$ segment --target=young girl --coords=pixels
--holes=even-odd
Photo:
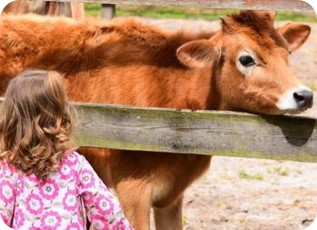
[[[119,204],[99,178],[85,158],[71,149],[70,135],[72,130],[72,122],[70,112],[62,82],[61,76],[55,72],[50,72],[39,70],[29,70],[14,78],[9,85],[0,112],[0,216],[6,224],[16,230],[57,229],[65,230],[86,229],[85,215],[96,229],[131,229],[127,220],[122,212]]]

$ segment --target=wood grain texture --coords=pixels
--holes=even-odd
[[[177,153],[189,153],[210,155],[280,159],[313,162],[317,162],[317,128],[316,119],[294,116],[266,116],[241,113],[206,111],[197,111],[148,108],[142,108],[123,106],[88,104],[76,104],[81,115],[81,121],[75,132],[74,137],[78,144],[85,146],[104,147],[116,149],[154,151]]]
[[[141,5],[167,6],[174,6],[191,7],[204,8],[227,9],[241,9],[260,10],[293,11],[314,12],[313,8],[307,3],[300,0],[233,0],[235,1],[227,0],[78,0],[78,1],[90,3],[99,3],[118,4]],[[53,0],[56,1],[65,2],[73,0]]]

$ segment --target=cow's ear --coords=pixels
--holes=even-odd
[[[210,41],[211,40],[198,40],[196,41],[192,41],[184,44],[180,47],[177,50],[177,56],[180,62],[187,66],[191,68],[202,68],[208,65],[210,66],[213,61],[215,54],[215,52]]]
[[[306,40],[310,34],[311,30],[311,29],[308,25],[296,23],[288,23],[283,26],[277,29],[277,30],[287,41],[288,42],[290,51],[293,51],[299,48]]]

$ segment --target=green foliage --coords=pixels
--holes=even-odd
[[[224,209],[226,206],[223,202],[219,201],[218,200],[215,204],[215,207],[220,209]]]
[[[188,217],[184,216],[182,216],[182,223],[184,226],[188,225],[189,222]]]
[[[277,20],[286,20],[293,21],[310,22],[317,22],[317,18],[315,14],[307,14],[296,12],[278,12],[277,15]]]
[[[289,173],[289,169],[288,167],[280,166],[279,167],[269,168],[267,169],[268,173],[273,174],[277,174],[281,176],[289,176],[290,172]]]
[[[264,175],[260,173],[252,174],[247,172],[243,170],[239,172],[239,176],[241,179],[256,180],[264,180]]]
[[[167,18],[178,19],[200,19],[213,20],[217,20],[221,17],[223,17],[234,11],[231,10],[213,10],[195,9],[191,8],[171,7],[163,7],[143,6],[133,7],[118,7],[117,12],[117,16],[135,16],[151,18],[156,18],[163,19]]]
[[[228,10],[206,9],[197,8],[175,7],[147,6],[136,6],[118,5],[116,8],[116,15],[125,17],[130,16],[134,16],[152,18],[157,18],[164,19],[168,18],[179,19],[196,19],[217,20],[221,17],[225,16],[236,11],[237,10]],[[306,22],[317,22],[316,14],[310,13],[312,14],[307,14],[296,12],[278,12],[277,16],[277,20],[303,21]],[[94,3],[90,4],[85,4],[85,9],[86,15],[91,16],[97,17],[101,15],[101,4]]]
[[[99,17],[101,14],[101,4],[93,3],[85,3],[84,5],[85,11],[85,15],[90,16]]]

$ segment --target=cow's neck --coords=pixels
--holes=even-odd
[[[203,110],[209,109],[210,110],[215,110],[219,108],[219,97],[216,88],[216,84],[212,75],[213,75],[210,68],[200,69],[185,71],[182,76],[175,76],[169,80],[176,82],[173,84],[169,84],[174,86],[170,91],[169,98],[170,96],[170,103],[166,106],[180,109]]]

